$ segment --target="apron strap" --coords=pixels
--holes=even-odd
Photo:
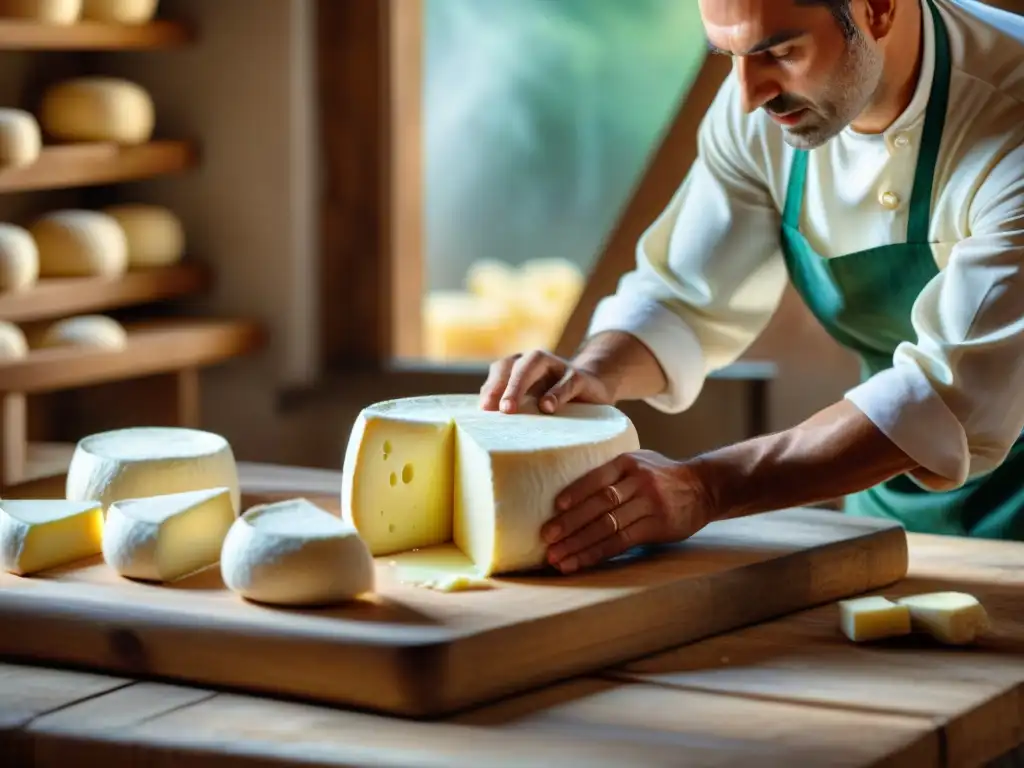
[[[808,160],[808,152],[804,150],[795,150],[789,170],[789,175],[782,224],[798,231],[804,195],[806,174]]]

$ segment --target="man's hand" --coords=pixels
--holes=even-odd
[[[622,455],[583,476],[566,488],[556,499],[556,516],[541,529],[541,537],[549,544],[548,561],[566,574],[592,566],[638,545],[681,541],[696,533],[715,517],[709,495],[694,469],[688,464],[672,461],[654,451],[642,450]]]
[[[506,413],[516,413],[526,398],[536,398],[542,411],[553,414],[565,404],[572,401],[601,404],[612,404],[613,400],[608,388],[597,375],[583,367],[544,351],[536,350],[525,354],[519,354],[504,358],[492,364],[487,378],[481,389],[481,407],[485,410],[500,410]]]

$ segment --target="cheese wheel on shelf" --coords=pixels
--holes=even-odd
[[[236,517],[228,487],[217,488],[118,501],[108,506],[103,536],[103,553],[105,561],[120,575],[127,578],[157,582],[171,582],[218,562],[225,537]]]
[[[0,17],[21,19],[45,24],[60,25],[69,25],[78,21],[81,15],[82,7],[82,0],[0,0]]]
[[[0,504],[0,568],[15,575],[28,575],[64,565],[100,554],[102,547],[103,516],[101,507],[94,501],[75,502],[63,500],[2,500]]]
[[[174,212],[163,206],[137,203],[114,205],[103,208],[102,212],[112,217],[119,223],[127,238],[127,260],[129,268],[146,268],[172,265],[182,261],[185,249],[185,237],[183,225]]]
[[[10,292],[24,290],[36,284],[39,276],[39,255],[36,243],[30,232],[22,227],[10,224],[0,223],[0,292]]]
[[[140,144],[149,141],[155,128],[155,107],[148,90],[126,79],[102,76],[90,76],[70,79],[51,86],[44,93],[39,114],[40,123],[47,134],[58,140],[69,142],[113,142],[126,145]]]
[[[127,347],[128,339],[127,331],[118,321],[103,315],[82,315],[63,319],[53,322],[32,338],[31,347],[39,349],[47,349],[63,347],[76,347],[115,351],[121,351]]]
[[[158,0],[83,0],[82,17],[89,20],[102,22],[134,25],[147,23],[155,17],[158,6]]]
[[[24,110],[8,108],[0,108],[0,169],[26,167],[38,161],[42,147],[41,129],[34,115]]]
[[[96,276],[113,277],[121,275],[128,269],[128,242],[124,230],[114,217],[99,211],[70,209],[54,211],[37,218],[29,228],[38,251],[40,277],[85,277]]]
[[[640,448],[638,434],[629,418],[615,407],[572,402],[555,415],[542,414],[534,403],[516,415],[481,410],[477,395],[444,395],[387,401],[363,409],[352,428],[344,457],[341,501],[343,516],[355,526],[375,557],[452,542],[475,563],[479,576],[544,567],[547,547],[540,537],[540,527],[554,515],[554,499],[571,481],[620,455]]]
[[[8,321],[0,321],[0,361],[7,360],[21,359],[27,356],[29,352],[29,344],[26,336],[20,327]]]
[[[313,606],[345,602],[375,589],[375,573],[373,560],[367,547],[354,528],[302,497],[274,503],[252,507],[234,522],[225,540],[221,555],[221,572],[226,587],[248,599],[262,603],[291,606]]]
[[[207,431],[175,427],[133,427],[90,435],[77,443],[67,474],[66,497],[70,500],[98,499],[106,509],[115,501],[224,487],[229,489],[236,516],[241,505],[237,467],[231,446],[224,437]]]

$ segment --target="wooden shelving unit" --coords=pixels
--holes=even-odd
[[[0,361],[0,491],[24,480],[30,452],[28,402],[34,396],[156,376],[169,385],[156,394],[143,390],[139,397],[160,397],[155,403],[173,424],[199,426],[199,369],[258,351],[266,342],[266,333],[258,323],[236,319],[178,318],[126,324],[128,344],[119,351],[78,348],[39,349],[18,360]],[[213,278],[207,266],[188,259],[174,266],[131,270],[117,278],[43,278],[27,290],[0,292],[0,320],[17,323],[33,323],[88,313],[96,313],[200,294],[209,288]],[[36,162],[27,167],[0,170],[0,195],[103,186],[187,172],[200,162],[197,143],[179,140],[154,140],[141,145],[125,146],[108,143],[46,144]],[[161,19],[135,26],[83,22],[62,26],[0,18],[0,51],[127,51],[176,49],[194,40],[193,30],[181,23]]]

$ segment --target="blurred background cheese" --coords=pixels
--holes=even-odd
[[[42,147],[41,127],[33,114],[23,110],[8,108],[0,108],[0,169],[23,167],[33,164],[39,158]]]
[[[158,5],[158,0],[84,0],[82,7],[82,17],[89,20],[112,23],[129,24],[140,24],[148,22],[155,16]]]
[[[2,500],[0,504],[0,568],[18,575],[28,575],[97,555],[102,551],[103,511],[95,501],[78,502],[62,500]]]
[[[126,330],[118,321],[103,315],[81,315],[54,321],[29,335],[31,347],[39,349],[66,347],[79,347],[115,351],[123,350],[127,345],[128,336]]]
[[[167,207],[149,204],[136,203],[115,205],[103,208],[102,212],[114,218],[120,225],[127,239],[127,260],[129,269],[172,265],[181,261],[185,250],[185,237],[183,225],[177,215]]]
[[[29,230],[37,246],[39,258],[39,276],[44,277],[58,277],[119,276],[128,269],[128,240],[122,227],[114,217],[100,211],[84,210],[57,210],[41,216],[32,223]]]
[[[0,361],[25,358],[30,350],[26,335],[20,327],[8,321],[0,321]]]
[[[150,94],[142,87],[126,79],[102,76],[71,78],[49,87],[44,93],[39,114],[40,123],[47,134],[58,140],[70,142],[91,142],[108,141],[128,145],[147,142],[152,136],[155,125],[155,108]]]
[[[0,223],[0,292],[19,291],[33,286],[38,280],[40,267],[38,249],[34,239],[29,231],[17,225]]]
[[[0,16],[8,18],[15,18],[47,24],[65,25],[74,23],[79,20],[82,9],[82,0],[0,0]]]
[[[424,342],[426,354],[430,359],[440,361],[481,360],[489,362],[502,353],[503,343],[513,331],[512,316],[509,307],[502,303],[467,293],[453,292],[435,292],[427,296],[424,308]]]

